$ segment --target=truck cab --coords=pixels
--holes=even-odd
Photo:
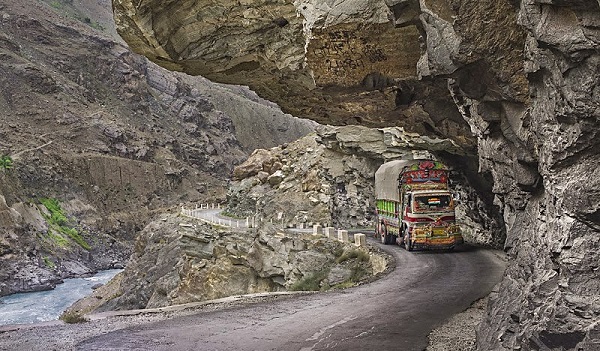
[[[400,215],[401,225],[401,243],[410,250],[414,248],[436,248],[449,249],[464,242],[459,228],[455,222],[455,207],[452,195],[449,191],[433,190],[418,190],[420,191],[408,192],[403,197],[403,210]]]

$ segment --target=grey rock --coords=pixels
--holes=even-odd
[[[267,181],[271,186],[275,186],[280,184],[283,180],[285,176],[281,170],[279,170],[274,173],[270,175],[267,179]]]
[[[266,227],[256,232],[222,232],[200,223],[189,226],[180,226],[181,219],[172,214],[150,223],[139,235],[135,250],[129,263],[120,276],[118,291],[113,294],[115,298],[102,304],[98,310],[108,310],[158,307],[250,293],[287,290],[296,282],[335,265],[335,252],[342,252],[345,246],[338,242],[296,235],[290,236],[278,234],[272,227]],[[379,261],[382,257],[373,254]]]

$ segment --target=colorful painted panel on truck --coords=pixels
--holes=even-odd
[[[411,251],[416,248],[421,249],[451,249],[464,242],[459,227],[456,223],[455,216],[454,199],[449,188],[449,169],[442,163],[430,160],[398,160],[385,163],[377,171],[375,175],[376,210],[377,218],[376,234],[384,244],[396,244],[403,245],[407,250]]]

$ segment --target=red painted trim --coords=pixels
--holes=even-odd
[[[411,217],[407,216],[403,219],[409,222],[416,222],[414,223],[423,222],[435,222],[435,219],[433,219],[429,217]],[[444,216],[442,217],[441,217],[440,221],[450,221],[454,222],[455,220],[455,216]]]

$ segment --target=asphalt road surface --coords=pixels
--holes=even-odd
[[[137,327],[124,329],[88,339],[77,346],[79,350],[336,350],[425,350],[428,333],[452,315],[464,310],[474,301],[488,294],[500,279],[504,268],[504,262],[496,252],[466,246],[454,252],[408,252],[397,246],[381,246],[387,251],[393,254],[396,260],[396,269],[381,279],[369,284],[340,291],[297,296],[270,303],[265,302],[216,311],[209,311]]]

